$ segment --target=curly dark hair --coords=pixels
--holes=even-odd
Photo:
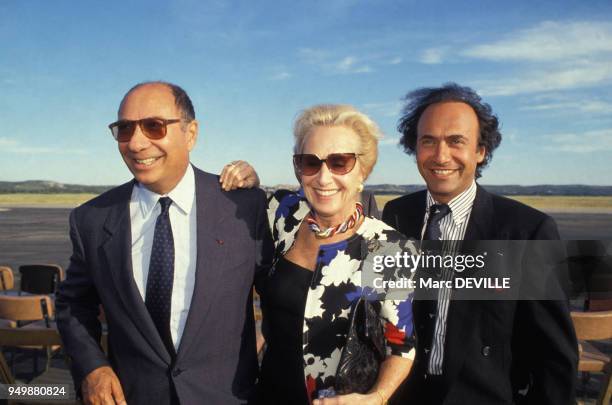
[[[398,131],[402,134],[399,143],[407,154],[411,155],[416,154],[417,128],[420,117],[429,105],[444,102],[461,102],[471,106],[478,118],[480,132],[478,142],[479,146],[485,147],[485,156],[483,161],[477,165],[475,178],[481,177],[481,171],[492,159],[494,150],[498,147],[502,139],[497,116],[493,113],[490,105],[483,102],[481,98],[473,89],[451,82],[445,84],[441,87],[429,88],[421,88],[408,93],[404,99],[406,104],[402,111],[402,116],[398,123]]]

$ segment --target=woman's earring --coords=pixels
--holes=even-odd
[[[363,183],[360,183],[358,187],[357,186],[357,190],[360,194],[364,189],[364,187]]]

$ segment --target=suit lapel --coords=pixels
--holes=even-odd
[[[197,239],[197,251],[195,284],[189,311],[177,356],[178,362],[194,343],[210,309],[219,283],[227,256],[221,248],[226,235],[221,233],[219,224],[223,221],[225,211],[222,199],[222,195],[215,177],[206,175],[194,167],[196,178]]]
[[[102,245],[113,282],[127,313],[135,326],[152,347],[165,362],[170,363],[171,359],[156,329],[146,308],[133,276],[131,256],[131,231],[129,209],[129,203],[134,182],[133,181],[124,185],[118,202],[111,206],[104,227],[107,237]]]
[[[495,221],[492,200],[490,194],[478,185],[476,194],[465,235],[463,240],[488,240],[494,238]]]

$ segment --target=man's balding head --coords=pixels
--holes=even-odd
[[[176,84],[162,81],[148,81],[146,82],[142,82],[132,87],[124,96],[120,104],[119,109],[120,110],[125,101],[125,100],[130,93],[143,86],[158,85],[166,86],[172,93],[174,97],[174,101],[181,114],[181,118],[188,122],[195,119],[195,111],[191,100],[186,91]]]

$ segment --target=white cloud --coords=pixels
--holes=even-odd
[[[363,109],[367,112],[371,114],[378,114],[387,117],[398,117],[401,111],[403,104],[401,101],[389,101],[391,102],[368,103],[362,105]]]
[[[270,80],[284,80],[288,79],[292,77],[292,74],[286,71],[282,71],[275,74],[270,77]]]
[[[564,113],[569,110],[597,114],[612,114],[612,103],[599,100],[591,100],[587,99],[583,100],[578,100],[572,101],[551,101],[528,105],[520,108],[521,110],[532,111],[560,111]]]
[[[388,61],[388,64],[392,65],[396,65],[401,63],[404,60],[400,57],[395,57]]]
[[[324,62],[329,56],[329,52],[320,49],[306,48],[299,48],[298,51],[298,56],[303,60],[310,63],[316,64]]]
[[[545,136],[553,143],[546,149],[557,151],[584,154],[582,153],[605,152],[612,152],[612,128],[588,131],[580,134],[576,133],[568,133],[552,134]]]
[[[511,143],[515,143],[517,142],[519,138],[517,132],[515,131],[504,131],[503,137],[504,141],[507,141]]]
[[[423,51],[420,56],[419,59],[420,62],[426,64],[439,64],[443,62],[443,58],[448,51],[444,48],[431,48]]]
[[[505,96],[520,94],[573,89],[608,84],[612,83],[612,60],[594,62],[586,61],[564,66],[553,66],[536,68],[511,78],[497,78],[493,80],[481,81],[477,85],[486,95]]]
[[[503,68],[499,70],[492,68],[487,76],[475,83],[482,92],[494,96],[542,93],[608,85],[612,83],[612,21],[544,21],[534,26],[510,32],[499,39],[478,44],[458,44],[454,48],[447,46],[433,46],[420,52],[419,61],[425,64],[439,64],[451,59],[461,61],[485,60],[494,63],[504,63]],[[590,105],[591,111],[607,110],[608,106],[598,105]]]
[[[343,58],[339,61],[333,64],[333,69],[339,73],[367,73],[373,71],[370,67],[366,65],[360,65],[355,57],[349,56]]]
[[[1,139],[0,137],[0,147],[5,148],[9,147],[13,147],[17,145],[18,143],[17,141],[13,139],[7,138],[2,137]]]
[[[87,152],[82,149],[64,149],[56,148],[38,147],[34,147],[20,146],[18,147],[10,148],[5,151],[11,152],[17,154],[31,154],[35,155],[48,154],[86,154]]]
[[[364,62],[364,58],[359,58],[350,55],[339,58],[328,51],[310,48],[302,48],[298,50],[298,55],[304,62],[315,66],[325,73],[332,74],[348,74],[369,73],[375,71],[371,66]]]
[[[0,153],[21,154],[32,154],[36,155],[49,154],[85,154],[88,152],[83,149],[65,149],[53,147],[34,147],[20,144],[17,140],[8,138],[0,138]]]
[[[280,65],[270,66],[266,68],[266,75],[268,80],[277,81],[281,81],[289,79],[293,77],[292,69],[288,68],[285,64],[278,64]]]
[[[387,145],[391,145],[395,146],[398,145],[400,137],[392,137],[390,138],[384,137],[379,141],[379,145],[383,146]]]
[[[567,60],[582,57],[587,57],[599,54],[610,54],[612,50],[612,23],[608,22],[579,21],[571,22],[563,22],[545,21],[534,27],[510,33],[503,39],[495,42],[473,46],[465,50],[462,54],[469,57],[497,61],[527,61],[538,62]]]
[[[339,70],[348,70],[352,68],[356,61],[354,57],[346,57],[336,63],[335,67]]]

